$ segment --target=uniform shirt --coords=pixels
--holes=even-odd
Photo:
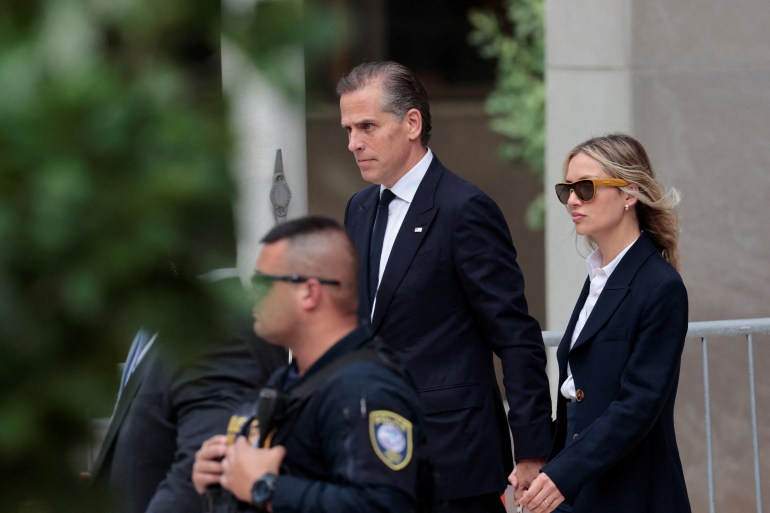
[[[273,513],[313,512],[318,513],[400,512],[407,513],[413,511],[417,490],[417,462],[422,434],[422,417],[417,394],[403,376],[377,362],[359,361],[345,366],[327,379],[280,428],[272,443],[286,446],[286,454],[272,500]],[[372,334],[368,328],[360,327],[342,339],[325,354],[298,380],[290,365],[276,372],[268,385],[289,391],[334,360],[371,342]]]

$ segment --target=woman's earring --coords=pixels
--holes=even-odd
[[[628,211],[629,207],[629,205],[627,204],[625,204],[625,209],[623,210]]]

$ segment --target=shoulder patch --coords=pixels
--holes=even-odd
[[[370,440],[375,453],[382,462],[392,470],[397,471],[406,467],[412,459],[413,445],[412,423],[400,415],[389,410],[374,410],[369,413],[369,426]]]

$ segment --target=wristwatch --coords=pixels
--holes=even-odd
[[[252,501],[252,505],[256,507],[261,511],[266,511],[266,504],[272,500],[275,487],[278,477],[275,473],[268,472],[254,482],[251,491]]]

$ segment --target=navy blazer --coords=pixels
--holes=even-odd
[[[583,400],[576,403],[575,438],[566,448],[566,400],[559,392],[557,404],[557,428],[551,455],[543,470],[553,481],[573,508],[574,513],[590,512],[659,513],[690,513],[690,508],[675,436],[673,419],[681,356],[688,324],[688,301],[686,289],[679,275],[659,254],[650,238],[644,232],[627,252],[609,278],[574,346],[569,348],[578,316],[589,292],[589,279],[585,284],[557,352],[560,372],[559,387],[565,381],[568,360],[576,389],[582,391]]]
[[[437,499],[444,500],[503,491],[512,463],[508,425],[513,433],[516,459],[547,456],[551,441],[551,404],[545,367],[546,359],[539,323],[528,314],[522,273],[516,262],[516,254],[505,219],[496,204],[475,186],[453,174],[434,158],[415,195],[396,238],[379,287],[372,323],[374,331],[394,348],[416,383],[426,418],[427,451],[438,472]],[[345,211],[345,224],[361,258],[360,317],[370,319],[368,275],[369,246],[380,186],[374,185],[352,196]],[[493,367],[493,352],[501,358],[510,412],[507,423]]]
[[[272,346],[254,336],[251,321],[234,336],[184,361],[169,354],[161,335],[131,375],[118,403],[94,467],[94,478],[97,483],[107,484],[114,499],[113,510],[125,513],[195,513],[201,512],[201,499],[192,485],[191,474],[195,453],[208,437],[226,432],[227,423],[234,410],[245,400],[245,396],[263,384],[274,370],[285,363],[285,350]]]

